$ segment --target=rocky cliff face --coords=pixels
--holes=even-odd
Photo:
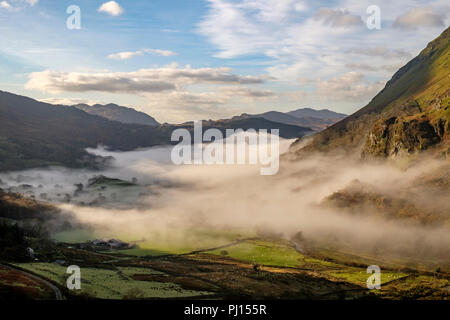
[[[428,149],[448,140],[450,135],[450,122],[449,117],[450,107],[447,99],[434,106],[434,110],[426,112],[421,112],[411,115],[402,115],[379,119],[372,127],[366,139],[362,153],[362,157],[372,156],[393,157],[397,156],[414,154]],[[441,153],[445,155],[449,155],[449,147],[444,143],[441,149]],[[414,109],[414,107],[421,109],[419,104],[409,104],[409,110]]]

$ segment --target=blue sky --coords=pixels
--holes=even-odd
[[[378,92],[397,69],[417,54],[431,40],[442,32],[449,24],[449,6],[445,0],[374,1],[354,0],[319,1],[293,0],[187,0],[183,1],[133,0],[124,1],[70,0],[0,0],[0,89],[55,103],[118,103],[149,113],[160,121],[175,122],[206,118],[222,118],[246,112],[257,113],[272,110],[287,111],[301,107],[326,108],[350,114],[363,106]],[[71,30],[66,27],[67,9],[72,4],[80,7],[81,30]],[[371,4],[380,7],[381,29],[367,29],[367,9]]]

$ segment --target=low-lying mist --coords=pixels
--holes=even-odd
[[[129,181],[136,176],[139,185],[147,189],[137,198],[119,190],[116,198],[131,205],[125,207],[111,206],[80,205],[75,202],[57,204],[63,211],[71,213],[80,223],[93,229],[97,235],[121,238],[125,240],[143,240],[142,246],[166,249],[172,246],[178,248],[203,248],[227,243],[238,237],[266,236],[297,240],[298,247],[307,246],[340,250],[386,261],[399,260],[414,263],[426,262],[435,265],[448,265],[450,258],[450,244],[448,196],[427,185],[418,184],[422,177],[441,168],[445,163],[436,160],[424,159],[406,169],[384,162],[364,162],[341,156],[313,156],[297,161],[281,161],[278,175],[262,177],[259,173],[260,166],[250,165],[172,165],[170,161],[170,147],[160,147],[130,152],[110,152],[100,148],[89,152],[105,156],[111,156],[115,159],[113,167],[100,174]],[[75,183],[86,183],[87,179],[98,173],[80,170],[56,169],[50,170],[34,170],[20,173],[34,179],[34,185],[41,184],[44,189],[57,184],[62,185],[65,192],[73,192]],[[355,189],[355,184],[369,189],[383,199],[389,199],[380,206],[365,203],[359,206],[360,212],[349,211],[346,207],[336,206],[326,200],[335,192],[345,190],[351,186]],[[441,217],[432,223],[418,223],[415,217],[408,216],[402,217],[379,214],[392,198],[399,198],[432,213],[438,203]],[[12,183],[17,174],[10,173],[9,178],[5,175],[0,176],[4,183]],[[282,151],[286,151],[290,141],[283,140]],[[350,197],[348,204],[350,208],[355,200]]]

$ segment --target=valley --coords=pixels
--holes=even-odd
[[[381,186],[374,179],[371,186],[348,177],[346,187],[301,210],[318,210],[319,222],[323,214],[332,220],[331,224],[298,223],[290,232],[280,221],[292,222],[288,215],[279,213],[276,226],[263,222],[269,217],[262,213],[252,220],[250,212],[243,214],[251,219],[227,226],[225,210],[212,207],[208,218],[196,213],[200,209],[195,200],[183,210],[184,219],[178,214],[172,219],[179,198],[188,197],[189,191],[183,188],[189,180],[175,180],[167,174],[156,179],[152,170],[143,174],[129,172],[123,167],[114,167],[103,172],[39,170],[2,175],[3,186],[9,186],[9,190],[21,193],[3,195],[1,220],[11,227],[16,223],[25,230],[24,243],[0,254],[5,272],[12,273],[24,270],[59,288],[66,299],[323,299],[448,299],[450,283],[450,263],[446,237],[441,227],[448,224],[448,212],[440,206],[441,213],[430,216],[427,208],[410,209],[401,194],[397,192],[398,201],[374,192]],[[320,163],[311,167],[295,168],[296,175],[302,176],[302,183],[292,190],[294,180],[285,178],[295,169],[284,166],[276,184],[291,195],[302,195],[303,185],[313,189],[318,174],[307,177],[304,172],[312,173],[325,164]],[[41,286],[42,295],[33,295],[39,299],[50,299],[47,287],[24,276],[24,284],[10,283],[6,274],[0,282],[0,292],[11,292],[18,297],[25,297]],[[368,218],[376,233],[367,240],[355,231],[350,231],[350,239],[358,236],[360,243],[376,241],[376,247],[354,246],[339,230],[342,222],[364,228],[364,217],[360,220],[362,212],[379,216]],[[380,228],[391,228],[388,221],[416,235],[425,243],[409,244],[409,234],[382,242],[383,235],[375,231]],[[196,178],[196,190],[207,188],[220,199],[217,204],[228,201],[221,190],[229,187],[218,180],[212,184]],[[65,284],[68,277],[66,269],[71,264],[81,268],[81,290],[67,290]],[[381,267],[381,290],[369,290],[366,283],[369,276],[366,269],[370,264]],[[265,198],[269,216],[280,199],[272,194],[272,201],[264,193],[258,197]],[[34,197],[32,192],[40,190],[39,185],[45,186],[46,198]],[[432,230],[441,236],[442,246],[426,234]],[[156,201],[162,192],[170,194],[170,203]],[[134,156],[139,162],[154,151],[150,149]],[[228,172],[232,181],[242,174],[229,167]],[[119,239],[115,243],[123,242],[122,248],[106,244],[109,239]],[[118,164],[128,157],[124,154],[112,154]],[[307,193],[292,203],[294,207],[310,197]],[[308,213],[293,215],[298,222],[308,218]],[[26,255],[26,247],[33,248],[33,260]],[[326,212],[331,208],[340,212],[336,217]],[[427,173],[431,180],[425,186],[435,185],[435,178]],[[437,166],[433,173],[440,178],[442,173]],[[136,167],[134,163],[128,159],[130,169]],[[147,159],[146,169],[154,160]],[[402,171],[393,170],[396,174],[403,175]],[[152,168],[165,166],[162,162]],[[317,205],[325,209],[312,209]],[[413,179],[421,174],[413,173]],[[252,175],[247,172],[243,179]],[[14,187],[21,184],[29,187]],[[205,171],[203,177],[211,175]]]
[[[0,90],[0,300],[277,300],[450,300],[450,292],[450,31],[448,27],[415,57],[399,69],[367,105],[350,115],[325,109],[302,108],[287,112],[275,111],[244,113],[233,117],[202,120],[199,131],[192,120],[161,124],[148,114],[114,104],[86,104],[56,105]],[[136,95],[134,84],[147,99],[156,90],[171,90],[163,102],[183,105],[177,99],[194,101],[214,114],[219,114],[209,101],[226,104],[230,94],[245,104],[249,98],[273,98],[272,91],[237,87],[242,84],[255,85],[278,79],[264,76],[231,74],[230,68],[191,68],[172,64],[160,69],[142,69],[133,73],[118,72],[106,77],[106,71],[93,74],[41,71],[31,73],[26,88],[50,87],[50,92],[60,92],[64,86],[80,82],[70,90],[107,91]],[[276,175],[262,175],[256,160],[264,157],[260,150],[236,160],[234,150],[249,150],[256,145],[244,132],[236,132],[229,150],[221,137],[230,129],[279,130],[279,137],[265,141],[277,166]],[[184,164],[173,160],[173,132],[181,128],[190,136],[210,130],[216,134],[205,145],[191,140],[181,146],[199,151],[200,159],[192,164],[190,151]],[[316,83],[320,95],[328,88],[353,89],[345,81],[356,77],[352,72],[341,80],[294,80],[309,85]],[[203,152],[218,143],[214,156],[231,154],[229,163],[203,163]],[[204,86],[222,84],[216,95],[185,91],[196,80]],[[80,288],[72,290],[67,285],[69,265],[80,269]],[[172,51],[140,51],[115,56],[129,58],[151,52],[172,56]],[[357,85],[355,90],[370,91],[374,88]],[[300,92],[281,95],[285,98]]]

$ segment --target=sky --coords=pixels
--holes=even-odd
[[[450,5],[447,0],[424,1],[420,0],[334,0],[328,1],[286,0],[113,0],[0,0],[0,89],[55,104],[98,103],[114,103],[134,108],[152,115],[160,122],[174,123],[202,119],[221,119],[244,113],[261,113],[271,110],[288,111],[303,107],[324,108],[348,114],[355,112],[369,102],[399,68],[415,56],[450,24]],[[70,10],[74,5],[79,8],[79,12]],[[379,28],[374,24],[379,16]]]

